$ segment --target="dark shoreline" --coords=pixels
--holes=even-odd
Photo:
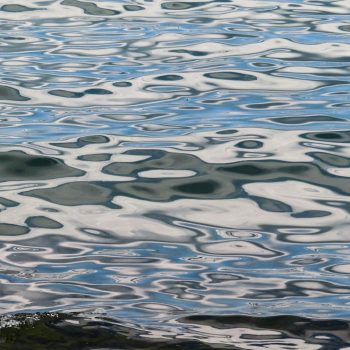
[[[248,349],[240,346],[245,342],[254,348],[265,348],[264,343],[279,345],[281,349],[307,349],[309,344],[317,345],[311,349],[340,350],[350,344],[350,321],[340,320],[319,320],[293,316],[254,317],[250,316],[207,316],[203,315],[184,317],[177,320],[186,329],[203,326],[210,327],[220,332],[220,337],[224,334],[229,339],[236,330],[243,330],[239,337],[240,343],[235,345],[223,342],[216,343],[210,336],[199,332],[192,337],[188,333],[185,338],[183,333],[178,335],[172,334],[155,337],[152,331],[131,328],[117,323],[110,319],[89,319],[73,314],[48,314],[42,313],[32,317],[28,314],[19,314],[8,319],[14,321],[7,326],[4,321],[5,317],[0,318],[2,326],[0,330],[0,350],[71,350],[76,349],[85,350],[150,349],[168,350],[177,349]]]

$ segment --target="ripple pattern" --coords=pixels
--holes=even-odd
[[[303,0],[273,1],[238,0],[182,1],[0,0],[0,299],[0,315],[42,312],[85,312],[128,321],[141,327],[186,327],[187,322],[202,333],[219,321],[206,320],[198,326],[191,323],[198,315],[270,317],[285,315],[314,318],[349,319],[350,305],[350,251],[348,230],[350,223],[350,138],[349,117],[350,49],[349,2],[344,0],[322,1]]]

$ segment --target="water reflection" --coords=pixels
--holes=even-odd
[[[339,329],[348,326],[336,320],[349,319],[349,146],[348,105],[350,48],[347,18],[350,8],[348,1],[168,1],[100,2],[73,0],[24,1],[0,1],[0,148],[0,313],[93,311],[103,315],[167,334],[173,327],[182,329],[184,339],[240,346],[247,349],[270,346],[318,349],[345,346],[347,341]],[[312,318],[334,320],[331,339],[319,338],[313,327],[325,326]],[[286,330],[275,327],[282,319],[272,318],[281,314],[297,316],[288,319],[296,328]],[[221,331],[227,327],[234,329],[232,341]],[[250,323],[248,335],[234,332]],[[302,334],[298,324],[302,324],[311,332]]]
[[[321,317],[325,312],[341,317],[348,312],[348,239],[347,235],[348,217],[348,131],[306,132],[242,128],[169,137],[165,139],[130,136],[100,135],[79,137],[64,141],[17,146],[17,150],[4,151],[14,146],[4,146],[2,166],[0,172],[2,197],[0,217],[1,248],[2,300],[4,312],[60,310],[102,307],[111,315],[128,314],[137,319],[145,312],[158,319],[159,309],[149,309],[147,305],[163,305],[162,317],[171,318],[173,314],[185,314],[189,311],[273,314],[306,314]]]

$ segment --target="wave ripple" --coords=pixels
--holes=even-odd
[[[80,312],[131,324],[165,333],[173,329],[191,330],[189,339],[202,341],[198,334],[226,345],[221,329],[249,324],[254,328],[245,349],[257,349],[256,337],[267,344],[288,349],[287,334],[299,339],[312,339],[310,349],[331,346],[311,331],[300,336],[301,328],[261,330],[261,317],[271,326],[283,321],[280,316],[316,329],[326,319],[348,323],[350,310],[349,257],[350,192],[349,69],[350,50],[349,1],[325,1],[294,0],[282,1],[237,0],[183,1],[0,0],[0,315],[31,314]],[[340,330],[332,346],[347,346]]]

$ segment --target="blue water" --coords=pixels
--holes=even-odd
[[[349,242],[350,146],[349,110],[350,102],[350,3],[346,1],[271,1],[255,0],[187,1],[95,1],[65,0],[61,1],[3,0],[0,4],[0,315],[47,312],[60,313],[78,312],[87,317],[105,317],[164,332],[187,328],[178,320],[189,315],[245,315],[257,317],[284,315],[322,319],[350,319],[350,247]],[[235,336],[229,341],[213,335],[216,343],[235,344]],[[212,330],[204,327],[201,331],[210,335]]]

